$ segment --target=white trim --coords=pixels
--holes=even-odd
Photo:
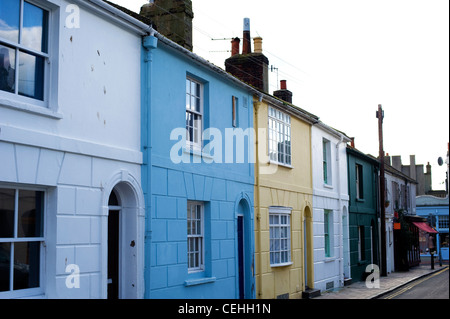
[[[7,126],[0,124],[0,141],[43,148],[58,151],[71,153],[126,162],[134,164],[142,164],[143,160],[143,156],[141,152],[135,150],[119,148],[114,146],[102,144],[49,134],[11,126]]]

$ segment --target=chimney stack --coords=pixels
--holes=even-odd
[[[193,48],[193,40],[192,21],[194,17],[191,0],[152,0],[150,3],[144,4],[141,8],[140,14],[153,22],[153,27],[161,34],[192,52]]]
[[[280,83],[280,90],[274,91],[273,95],[276,97],[285,101],[292,104],[292,97],[293,95],[291,91],[287,90],[287,81],[285,80],[281,80]]]
[[[255,52],[252,52],[251,43],[250,19],[244,18],[243,45],[242,54],[239,54],[239,38],[232,39],[232,56],[225,61],[225,67],[227,72],[232,74],[241,80],[262,91],[268,93],[269,87],[268,74],[268,69],[269,59],[263,54],[262,47],[262,38],[258,37],[254,39]]]

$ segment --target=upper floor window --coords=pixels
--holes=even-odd
[[[323,178],[324,184],[329,185],[333,184],[332,183],[331,164],[331,142],[325,139],[323,139],[322,148],[323,146]]]
[[[358,164],[356,164],[356,198],[358,199],[362,199],[364,198],[363,185],[363,166]]]
[[[48,32],[49,26],[49,11],[43,9],[25,0],[2,0],[0,3],[0,91],[8,92],[12,94],[26,97],[35,100],[44,101],[45,97],[45,81],[46,65],[45,61],[49,58]]]
[[[44,192],[29,190],[0,188],[0,295],[7,293],[14,293],[16,297],[25,296],[30,289],[36,289],[42,287],[41,279],[42,245],[44,241]]]
[[[187,146],[190,148],[201,149],[202,145],[203,107],[203,85],[199,82],[192,79],[188,77],[186,80],[186,135]]]
[[[291,117],[288,115],[272,107],[269,107],[269,119],[268,123],[269,129],[269,160],[282,164],[290,166],[292,162],[291,161]]]

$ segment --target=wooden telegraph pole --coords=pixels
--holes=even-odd
[[[380,207],[380,219],[381,227],[380,231],[381,241],[381,276],[387,276],[386,251],[386,235],[385,212],[385,162],[384,157],[385,157],[383,145],[383,126],[384,112],[382,109],[382,105],[378,105],[378,110],[376,114],[378,119],[379,135],[379,148],[380,170]]]

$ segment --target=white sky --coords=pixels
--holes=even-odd
[[[403,164],[409,164],[409,155],[416,154],[416,164],[432,164],[433,189],[445,189],[444,183],[446,168],[437,166],[437,157],[446,157],[449,134],[449,0],[262,0],[192,0],[194,9],[194,52],[224,69],[224,60],[230,56],[231,52],[215,52],[231,50],[230,40],[210,40],[223,38],[242,37],[243,17],[251,19],[251,35],[263,37],[263,50],[271,65],[278,69],[278,80],[286,79],[288,88],[293,92],[293,103],[320,117],[323,122],[355,138],[356,146],[360,151],[378,156],[378,124],[375,114],[380,103],[385,111],[384,130],[384,150],[391,155],[401,155]],[[137,12],[147,0],[109,0]],[[270,93],[277,89],[277,73],[273,71],[270,75]]]

